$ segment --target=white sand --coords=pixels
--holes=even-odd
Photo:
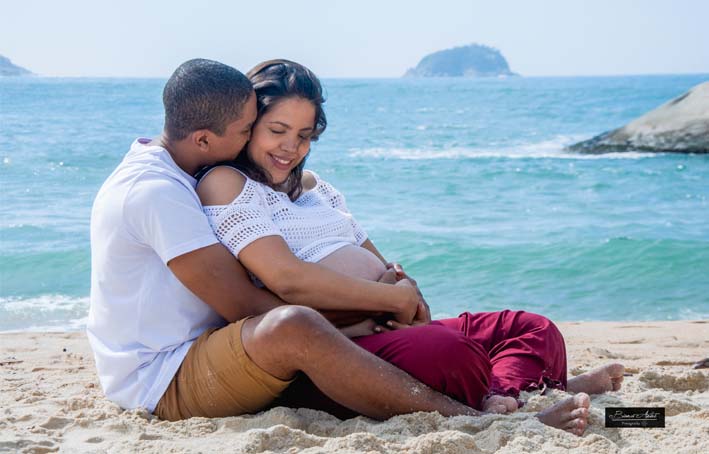
[[[524,394],[529,403],[513,416],[458,417],[446,418],[434,413],[420,413],[392,418],[384,423],[362,417],[343,422],[323,412],[279,408],[253,416],[212,419],[195,418],[175,423],[160,421],[144,411],[123,411],[103,397],[95,375],[91,352],[83,333],[4,333],[0,338],[0,452],[106,452],[133,453],[260,452],[423,453],[512,453],[617,453],[709,453],[709,369],[693,370],[690,364],[709,355],[709,321],[686,322],[610,323],[560,323],[567,341],[571,374],[577,374],[610,361],[621,361],[634,376],[626,377],[622,391],[592,397],[590,426],[582,438],[543,425],[532,416],[533,412],[566,396],[558,391],[548,396]],[[666,408],[666,429],[604,429],[603,409],[607,406],[662,406]]]

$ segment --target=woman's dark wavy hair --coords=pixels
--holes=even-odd
[[[276,59],[263,62],[251,69],[246,75],[253,85],[256,94],[258,114],[259,118],[279,103],[286,99],[301,98],[311,102],[315,109],[315,122],[314,129],[311,135],[311,141],[317,141],[319,137],[327,127],[327,120],[323,108],[324,99],[320,82],[316,75],[305,67],[297,63],[283,59]],[[257,165],[248,155],[244,149],[230,164],[242,171],[253,180],[272,186],[273,182],[268,172]],[[292,170],[282,187],[292,201],[297,199],[302,192],[302,177],[304,165],[308,155]]]

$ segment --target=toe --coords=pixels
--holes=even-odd
[[[506,413],[506,406],[502,404],[490,404],[486,409],[487,412],[492,413],[498,414],[502,414]]]
[[[575,405],[578,408],[584,408],[588,409],[590,406],[590,398],[588,394],[582,392],[577,394],[573,397]]]
[[[583,408],[578,408],[570,413],[570,417],[573,419],[586,419],[588,416],[589,410],[586,408],[581,407]]]
[[[625,369],[623,365],[619,363],[612,363],[605,366],[606,371],[611,378],[615,378],[618,377],[622,378],[625,371]]]
[[[518,407],[517,401],[515,398],[511,397],[506,397],[504,401],[507,413],[512,413],[516,411],[517,411]]]
[[[579,436],[583,434],[585,430],[586,426],[586,420],[578,418],[580,419],[575,419],[571,421],[565,425],[564,430]]]

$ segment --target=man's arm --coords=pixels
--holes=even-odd
[[[261,289],[254,286],[244,268],[226,248],[219,243],[184,254],[169,261],[168,266],[182,284],[211,307],[228,322],[239,320],[249,315],[258,315],[286,303],[266,289]],[[321,313],[336,326],[348,326],[362,321],[370,317],[381,316],[381,312],[323,310]]]
[[[228,322],[233,322],[251,315],[258,315],[266,312],[285,303],[272,293],[264,289],[257,288],[251,281],[245,270],[227,248],[218,243],[179,256],[169,261],[167,265],[180,282],[199,298],[211,307]]]

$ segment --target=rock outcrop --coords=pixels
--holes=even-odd
[[[15,76],[32,75],[32,73],[28,70],[12,63],[9,58],[0,55],[0,76]]]
[[[499,50],[483,45],[473,44],[471,45],[443,50],[425,56],[416,67],[408,70],[403,77],[484,77],[515,76],[516,74],[510,71],[508,63]]]
[[[620,128],[599,135],[589,140],[577,143],[569,147],[570,150],[588,153],[620,152],[633,150],[657,152],[700,153],[709,153],[709,82],[705,82],[694,87],[684,94],[651,111]]]

